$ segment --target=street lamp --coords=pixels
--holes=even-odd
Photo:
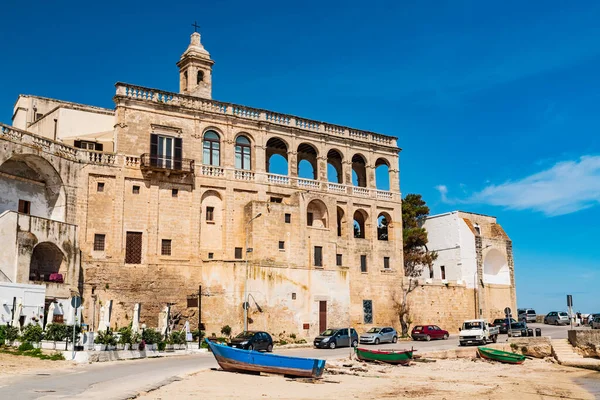
[[[255,219],[259,218],[263,213],[259,212],[251,219],[247,222],[246,226],[245,249],[245,275],[243,307],[244,309],[244,331],[248,331],[248,287],[247,289],[248,283],[248,259],[249,247],[248,249],[249,229],[250,225]]]

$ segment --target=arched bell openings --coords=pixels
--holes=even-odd
[[[343,173],[342,164],[343,158],[340,152],[334,149],[328,151],[327,158],[327,177],[329,182],[338,183],[340,184],[343,183]]]
[[[367,238],[367,231],[368,225],[367,227],[368,216],[367,212],[361,209],[359,209],[354,212],[353,220],[354,238],[360,238],[364,239]]]
[[[317,157],[317,150],[310,144],[303,143],[298,146],[297,152],[298,172],[298,177],[302,178],[309,179],[317,180],[318,176]]]
[[[323,201],[319,200],[312,200],[307,207],[307,226],[319,228],[328,228],[328,214],[327,207]]]
[[[289,175],[288,160],[288,146],[284,141],[276,137],[273,137],[268,140],[266,144],[266,172],[281,175]]]
[[[375,164],[375,177],[376,189],[384,191],[390,191],[389,163],[388,161],[382,158],[378,158]]]
[[[236,138],[235,147],[235,168],[242,170],[252,170],[251,163],[251,143],[248,137],[241,135]]]
[[[220,166],[220,137],[215,131],[209,130],[204,133],[203,140],[203,164],[205,165]]]
[[[366,166],[366,161],[364,157],[359,154],[355,154],[352,158],[352,180],[354,186],[363,187],[367,187]]]
[[[383,241],[388,241],[393,239],[391,236],[392,231],[391,226],[392,221],[390,216],[387,212],[383,212],[378,215],[377,222],[377,239]]]

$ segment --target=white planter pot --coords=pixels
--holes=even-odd
[[[112,351],[116,350],[116,346],[114,345],[107,345],[107,349],[108,351]]]
[[[42,341],[41,344],[41,348],[44,349],[52,350],[56,349],[56,343],[52,341]]]
[[[102,344],[94,344],[94,350],[97,351],[105,351],[106,349],[106,345]]]

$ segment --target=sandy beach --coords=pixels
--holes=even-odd
[[[425,363],[414,363],[408,367],[352,362],[352,367],[343,367],[349,362],[339,361],[327,362],[327,370],[322,380],[311,383],[301,380],[294,380],[281,376],[259,376],[211,370],[200,372],[151,392],[142,394],[140,398],[147,400],[172,400],[196,398],[239,399],[328,399],[345,397],[362,399],[411,398],[444,399],[552,399],[560,398],[577,399],[595,399],[593,395],[576,384],[574,380],[589,376],[589,371],[564,367],[545,360],[528,360],[522,365],[508,365],[476,359],[454,359]]]
[[[60,360],[61,361],[43,360],[34,357],[11,355],[13,354],[0,353],[0,377],[11,375],[36,373],[37,372],[42,372],[55,369],[76,368],[76,365],[68,361]],[[47,354],[53,354],[53,352]]]

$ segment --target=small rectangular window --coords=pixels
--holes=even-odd
[[[441,279],[444,280],[446,279],[446,275],[445,266],[441,266],[440,269],[441,275]]]
[[[104,192],[105,183],[103,182],[98,182],[97,185],[97,192]]]
[[[206,210],[206,221],[214,221],[214,207],[207,207]]]
[[[135,194],[139,194],[140,192],[140,186],[136,185],[134,185],[132,189],[132,193]]]
[[[18,206],[18,212],[24,214],[30,214],[31,210],[31,205],[30,201],[22,200],[20,198]]]
[[[130,264],[141,264],[142,254],[142,233],[138,232],[126,232],[126,246],[125,263]]]
[[[210,252],[209,254],[208,252],[208,259],[213,259],[214,257],[214,253]]]
[[[273,203],[282,203],[282,198],[278,197],[270,197],[270,202]]]
[[[170,256],[171,254],[172,249],[171,246],[172,244],[170,239],[162,239],[161,250],[161,255],[166,256]]]
[[[237,247],[235,249],[235,259],[242,259],[243,257],[243,248]]]
[[[279,248],[280,250],[284,250],[285,248],[285,241],[279,241]]]
[[[93,247],[94,251],[104,251],[105,249],[105,234],[95,234],[94,237],[94,243]]]
[[[429,278],[432,279],[434,278],[434,272],[433,267],[429,267]]]
[[[172,197],[178,197],[178,189],[172,189]]]
[[[307,215],[307,226],[312,226],[313,224],[314,217],[312,212],[308,212]]]
[[[343,257],[342,259],[342,254],[336,254],[336,266],[340,266],[344,265],[342,263]]]
[[[363,305],[364,323],[367,324],[372,324],[373,322],[373,317],[372,300],[363,300]]]
[[[296,300],[296,294],[294,291],[292,294],[292,300]]]
[[[314,266],[322,266],[322,247],[320,246],[315,246],[314,249]]]
[[[291,214],[287,213],[285,215],[285,223],[291,223]]]
[[[390,257],[384,257],[383,261],[384,267],[384,269],[389,269],[390,267]]]
[[[361,272],[366,273],[367,271],[367,256],[365,255],[361,255],[360,258],[360,266]]]

